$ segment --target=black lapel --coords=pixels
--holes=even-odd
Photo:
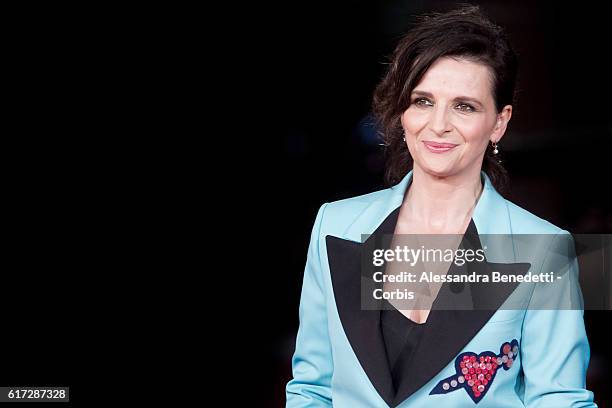
[[[421,340],[410,365],[410,372],[405,374],[397,390],[394,390],[380,325],[380,310],[362,310],[362,284],[379,287],[372,282],[371,275],[361,267],[365,249],[376,239],[377,248],[388,249],[390,239],[379,240],[383,236],[393,234],[397,223],[400,207],[392,211],[364,243],[360,243],[328,235],[326,241],[330,271],[336,304],[344,331],[360,363],[374,387],[389,406],[397,406],[428,382],[454,358],[487,322],[516,286],[508,283],[496,286],[490,283],[461,285],[444,283],[433,305]],[[451,266],[449,273],[460,274],[474,271],[479,274],[490,274],[493,270],[508,274],[525,274],[531,264],[496,264],[483,262],[479,263],[468,263],[463,267]],[[462,242],[464,248],[480,249],[481,245],[477,230],[472,219]],[[475,310],[452,310],[449,305],[466,302],[466,292]]]
[[[370,279],[369,284],[374,285],[371,275],[368,277],[361,267],[363,249],[373,241],[384,235],[393,234],[397,222],[400,206],[386,217],[375,232],[371,234],[363,244],[328,235],[326,241],[330,269],[335,300],[342,325],[349,341],[360,363],[374,387],[388,405],[393,403],[395,392],[387,359],[384,341],[380,327],[380,309],[370,310],[362,310],[361,303],[361,289],[362,279]]]

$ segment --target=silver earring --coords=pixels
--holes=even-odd
[[[403,130],[402,133],[404,135],[403,140],[405,143],[405,130]]]
[[[493,155],[494,153],[495,155],[499,153],[498,146],[497,148],[497,144],[496,142],[492,142],[492,145],[494,149],[493,151]]]

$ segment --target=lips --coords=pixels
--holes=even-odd
[[[442,153],[447,152],[451,150],[457,146],[457,144],[449,143],[444,143],[427,141],[423,141],[423,142],[425,146],[430,152],[435,153]]]

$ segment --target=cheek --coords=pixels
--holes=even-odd
[[[487,145],[491,132],[491,128],[486,120],[477,118],[467,118],[465,119],[460,119],[455,122],[455,127],[461,135],[465,143],[467,143],[476,146]]]
[[[409,108],[403,115],[402,118],[404,129],[413,136],[418,136],[418,133],[427,125],[428,118],[424,111],[420,111],[416,109]]]

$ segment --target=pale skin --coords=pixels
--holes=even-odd
[[[480,176],[484,154],[489,143],[501,141],[512,114],[512,105],[507,105],[498,113],[493,93],[490,67],[483,64],[463,59],[444,57],[434,63],[411,93],[411,104],[401,117],[401,123],[404,130],[407,147],[414,161],[412,182],[404,198],[399,214],[395,234],[464,234],[471,218],[473,209],[482,191]],[[399,309],[405,316],[418,323],[425,323],[430,313],[429,307],[415,310]],[[456,147],[442,153],[434,153],[427,148],[424,142],[451,143]],[[434,300],[440,285],[429,288]]]

